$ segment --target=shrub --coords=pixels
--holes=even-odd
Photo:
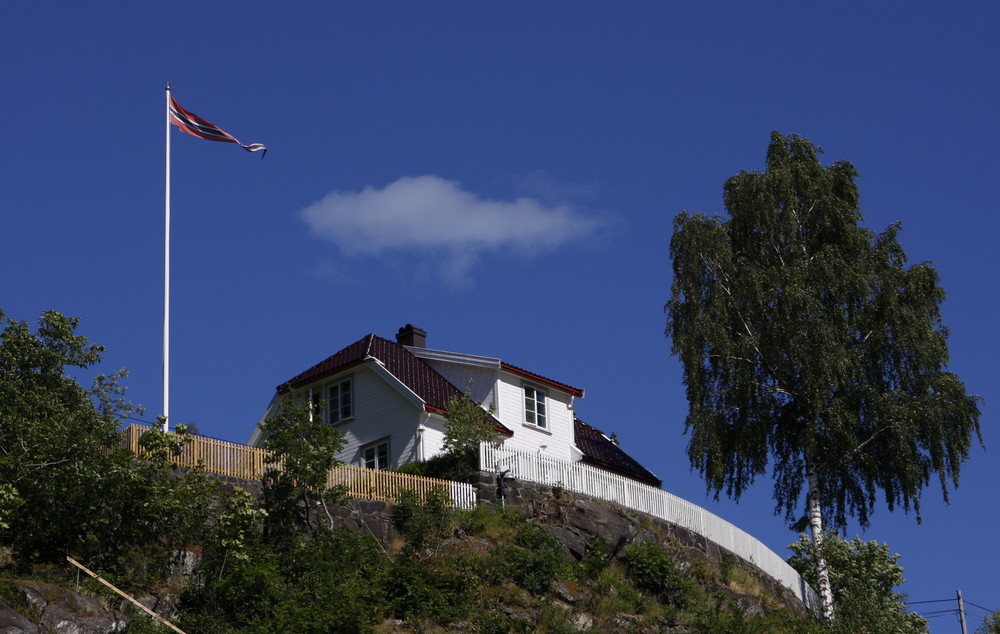
[[[444,623],[461,619],[469,613],[470,603],[469,585],[462,583],[461,577],[448,570],[437,570],[429,566],[411,562],[400,562],[390,570],[385,586],[385,591],[392,613],[399,618],[421,621],[431,619]]]
[[[400,490],[393,518],[398,530],[406,537],[407,541],[404,553],[411,557],[430,547],[447,535],[451,526],[454,511],[450,506],[450,499],[447,491],[440,489],[432,489],[421,502],[417,493],[409,490]]]
[[[522,588],[533,594],[543,594],[549,592],[553,580],[564,567],[566,560],[562,543],[539,527],[531,524],[524,524],[518,531],[515,540],[515,545],[507,545],[498,549],[497,553],[502,569],[510,579]]]
[[[629,579],[640,591],[678,606],[683,606],[688,585],[675,568],[672,558],[659,544],[648,542],[636,542],[626,546],[623,557]]]
[[[475,631],[485,634],[528,634],[534,631],[533,626],[526,620],[501,612],[487,612],[482,614],[474,620]]]
[[[610,551],[605,540],[597,535],[593,535],[590,540],[584,557],[580,564],[580,570],[583,577],[590,579],[596,579],[604,569],[606,569],[611,560],[611,556]]]
[[[495,508],[479,506],[475,508],[460,514],[460,525],[463,530],[471,534],[485,537],[495,540],[506,538],[515,534],[515,528],[526,521],[525,515],[515,507]]]

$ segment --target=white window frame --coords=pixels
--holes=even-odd
[[[332,425],[340,424],[355,418],[354,405],[354,399],[353,376],[347,376],[321,385],[315,388],[310,389],[310,400],[311,410],[314,410],[319,403],[323,403],[322,412],[323,421]],[[348,401],[346,405],[347,409],[345,414],[343,398],[345,384],[347,387]],[[337,389],[336,399],[330,396],[332,389]]]
[[[549,418],[548,405],[548,395],[546,391],[530,384],[522,384],[524,425],[544,430],[549,430],[548,422]]]
[[[390,451],[389,438],[387,437],[363,446],[360,450],[360,466],[364,468],[379,470],[388,470],[390,467]],[[378,450],[384,446],[384,453]],[[370,466],[369,462],[373,462],[375,466]],[[371,452],[371,458],[369,458],[369,452]]]

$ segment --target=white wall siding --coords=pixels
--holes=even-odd
[[[542,384],[535,384],[509,372],[501,372],[498,384],[499,400],[496,415],[499,421],[514,432],[513,437],[506,440],[503,446],[524,451],[540,451],[540,445],[545,444],[544,454],[562,460],[571,461],[571,452],[574,442],[574,417],[572,396]],[[544,430],[525,424],[524,411],[524,392],[523,387],[526,383],[546,393],[547,424]]]
[[[446,361],[437,359],[422,359],[464,394],[468,390],[470,378],[472,382],[472,398],[476,401],[483,404],[487,407],[495,402],[496,369]]]
[[[361,466],[361,448],[383,438],[389,438],[389,461],[392,468],[416,458],[416,428],[422,412],[367,366],[356,366],[351,372],[333,377],[329,381],[342,380],[348,376],[352,376],[354,419],[336,426],[345,434],[345,445],[337,457],[347,464]],[[328,381],[316,383],[321,386]]]
[[[439,415],[431,414],[425,416],[423,424],[424,428],[423,435],[423,459],[425,460],[443,452],[444,437],[446,432],[445,423],[445,419]]]

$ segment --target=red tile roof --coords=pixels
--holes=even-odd
[[[601,467],[624,476],[632,478],[659,488],[662,484],[662,481],[632,458],[600,431],[579,419],[574,419],[575,443],[584,455],[584,461]]]
[[[376,335],[370,334],[362,339],[350,345],[277,387],[278,392],[285,393],[293,389],[297,389],[312,382],[362,363],[367,356],[371,341]]]
[[[462,392],[432,368],[407,350],[404,346],[373,334],[369,334],[277,387],[278,393],[285,393],[364,363],[366,358],[371,357],[380,361],[389,372],[422,400],[427,409],[442,413],[447,411],[447,403],[451,398],[462,396]],[[494,419],[498,432],[511,437],[513,432]]]
[[[501,367],[505,370],[533,381],[547,385],[568,393],[581,399],[584,395],[584,390],[580,388],[576,388],[542,376],[512,365],[505,362],[501,362]]]

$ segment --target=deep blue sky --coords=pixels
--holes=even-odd
[[[997,281],[998,63],[996,32],[1000,11],[994,3],[768,3],[538,3],[382,2],[374,3],[46,3],[9,0],[0,5],[0,113],[5,121],[0,179],[0,306],[14,319],[33,321],[47,308],[83,318],[80,332],[108,348],[103,372],[127,366],[131,399],[146,406],[149,421],[160,411],[164,164],[164,80],[171,80],[178,102],[244,141],[268,144],[267,158],[173,133],[172,423],[193,421],[208,435],[244,442],[278,384],[369,332],[390,338],[406,322],[426,328],[433,348],[493,356],[588,391],[577,410],[582,419],[621,438],[624,447],[663,479],[667,490],[707,507],[762,539],[782,556],[795,537],[773,513],[767,477],[740,504],[707,500],[701,479],[688,468],[683,431],[686,403],[663,323],[671,276],[668,249],[672,219],[681,209],[721,212],[722,183],[740,170],[762,169],[771,130],[801,134],[825,149],[825,161],[850,160],[859,171],[863,215],[875,231],[902,220],[901,241],[912,261],[933,260],[941,274],[954,371],[985,401],[982,423],[987,450],[995,446]],[[915,602],[953,598],[958,588],[977,605],[1000,609],[994,575],[1000,564],[994,533],[1000,514],[993,499],[1000,471],[989,452],[976,448],[947,507],[934,487],[925,491],[923,524],[880,506],[865,537],[889,542],[907,568],[905,590]],[[932,619],[933,632],[958,631],[953,614]],[[986,612],[969,607],[973,627]],[[927,612],[955,606],[926,603]]]

